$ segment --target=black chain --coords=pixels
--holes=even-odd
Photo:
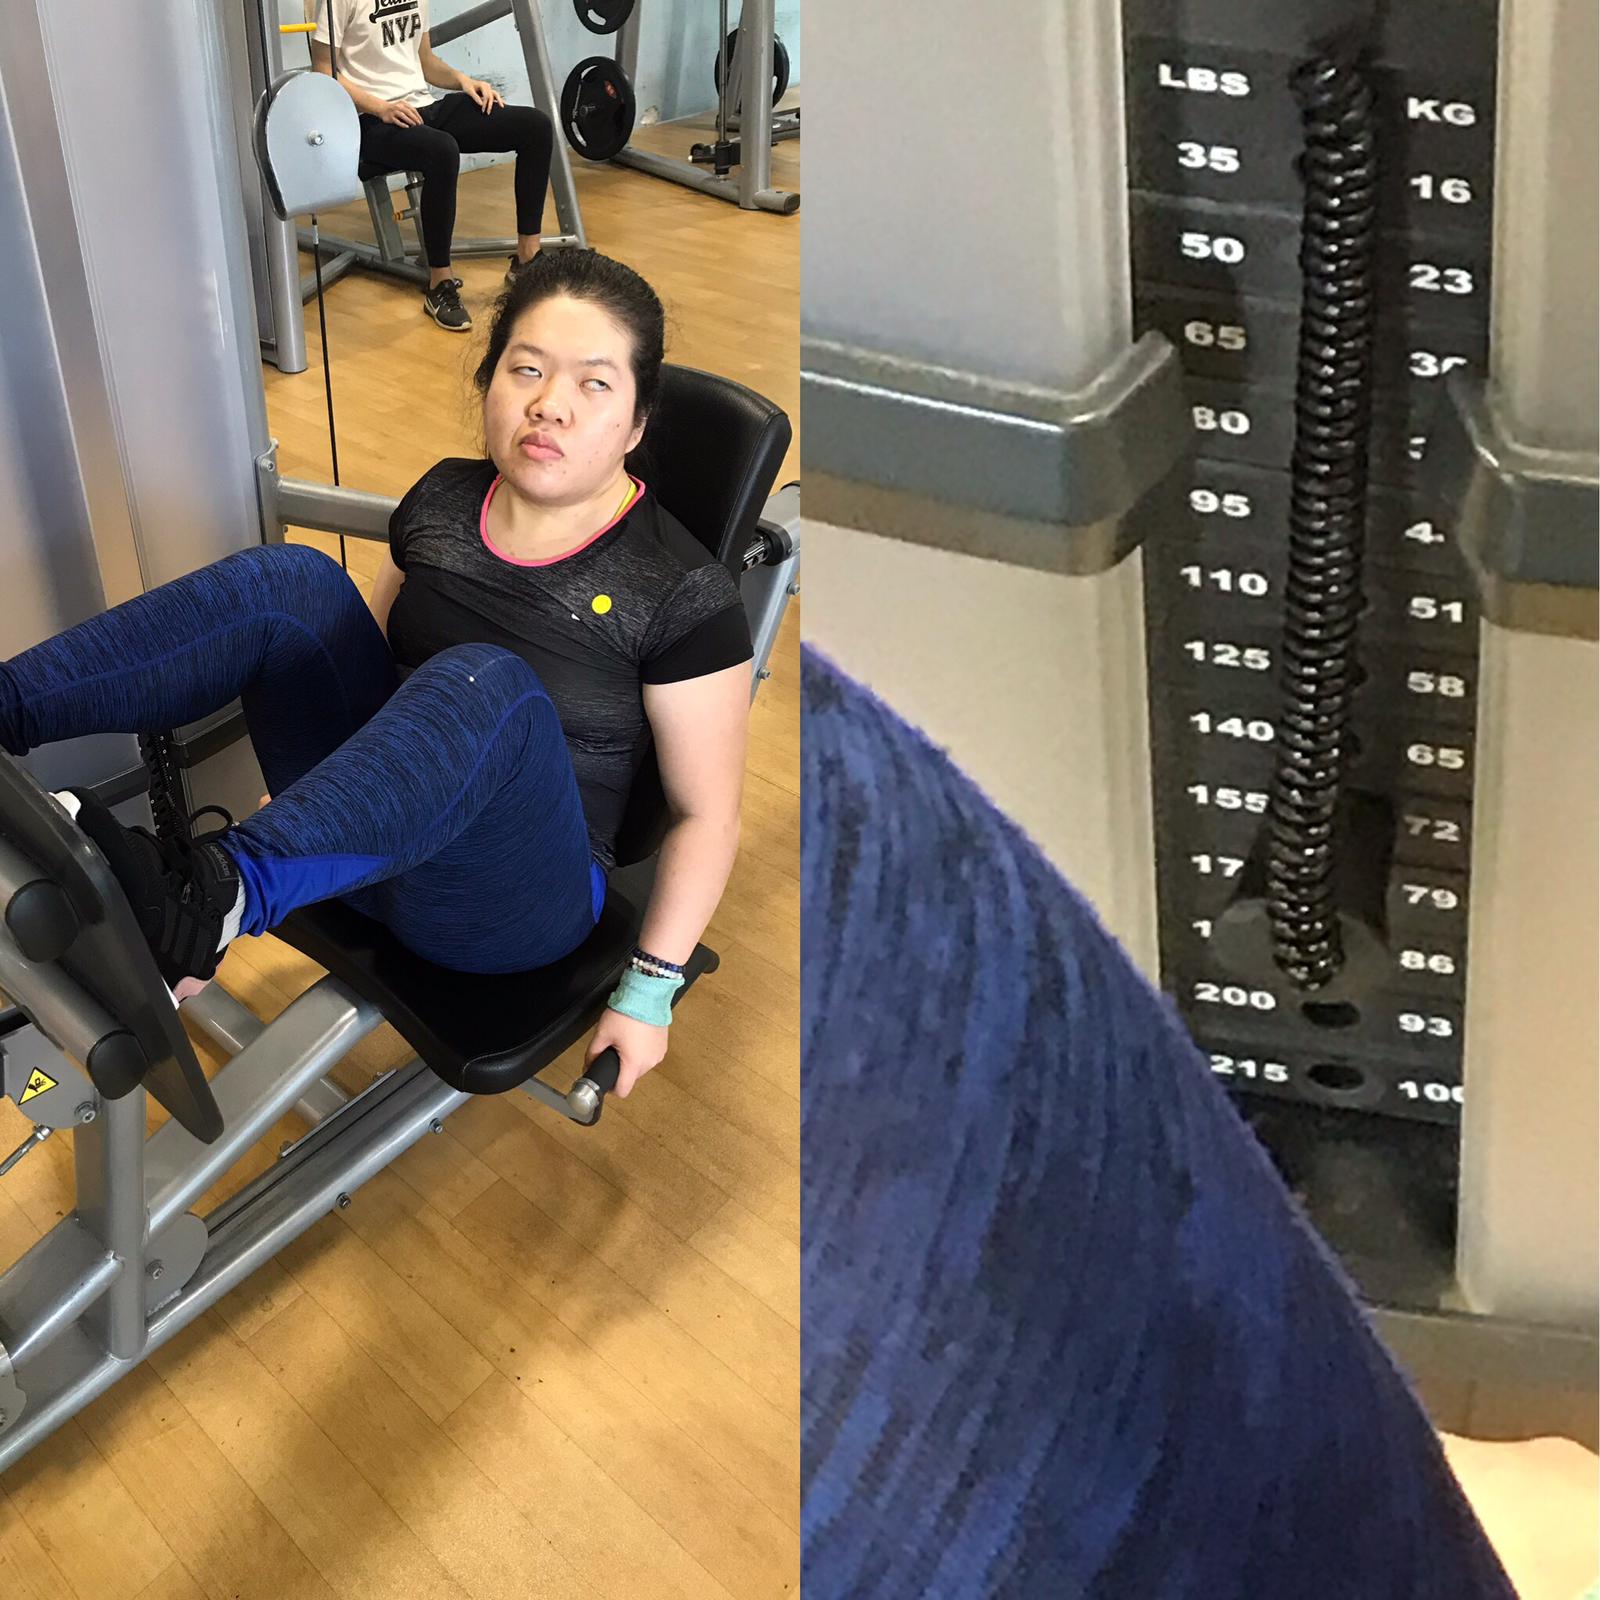
[[[1268,864],[1267,902],[1275,961],[1297,988],[1318,989],[1335,976],[1345,960],[1334,890],[1336,813],[1351,753],[1351,699],[1357,681],[1356,636],[1360,610],[1370,434],[1374,303],[1373,266],[1377,170],[1372,88],[1358,59],[1324,56],[1299,67],[1291,78],[1304,129],[1302,168],[1305,196],[1300,258],[1303,280],[1291,480],[1290,532],[1280,682],[1281,699],[1267,822]]]

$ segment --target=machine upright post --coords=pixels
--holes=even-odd
[[[278,218],[267,201],[246,130],[260,95],[284,70],[275,9],[270,0],[247,0],[237,12],[225,6],[223,18],[236,130],[240,139],[239,161],[247,222],[261,250],[258,269],[265,274],[255,302],[263,325],[258,329],[263,352],[282,372],[293,374],[307,369],[297,237],[294,222]]]
[[[539,15],[530,0],[511,0],[511,8],[524,52],[530,86],[537,104],[543,97],[543,90],[548,89],[551,103],[542,107],[555,123],[559,123],[559,98],[555,91],[548,51]],[[554,140],[550,182],[562,235],[575,241],[579,248],[589,248],[578,202],[569,152],[565,141],[558,133]]]
[[[280,371],[293,374],[305,370],[307,363],[297,234],[294,221],[278,217],[264,205],[265,241],[274,326],[274,361]],[[283,72],[281,40],[276,25],[276,8],[266,0],[254,0],[251,9],[260,30],[267,86]]]
[[[146,1094],[142,1088],[115,1100],[103,1100],[95,1120],[74,1130],[78,1214],[87,1228],[121,1261],[121,1271],[84,1316],[89,1330],[111,1356],[133,1361],[144,1353],[147,1324],[145,1293],[148,1216],[144,1188],[145,1120]]]
[[[740,94],[740,205],[742,209],[761,209],[771,187],[771,94],[773,79],[774,0],[744,0],[739,29],[739,39],[743,73]]]
[[[617,31],[614,58],[625,77],[632,83],[637,79],[637,69],[640,21],[639,10],[636,5],[626,20]]]

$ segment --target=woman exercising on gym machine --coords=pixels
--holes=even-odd
[[[620,1055],[619,1095],[665,1056],[671,995],[725,888],[737,847],[753,649],[733,577],[625,469],[656,397],[664,354],[662,305],[633,270],[590,251],[539,256],[504,293],[479,370],[487,459],[440,461],[404,496],[390,521],[390,551],[368,608],[341,567],[317,550],[286,544],[248,549],[118,606],[0,664],[0,745],[18,757],[38,745],[97,732],[141,733],[182,726],[239,699],[272,800],[256,814],[182,851],[122,823],[82,790],[57,796],[110,863],[175,994],[196,993],[237,933],[261,934],[301,905],[336,896],[384,924],[417,955],[463,972],[513,972],[550,964],[579,946],[596,924],[628,791],[652,740],[671,817],[637,949],[589,1045],[588,1060],[613,1045]]]

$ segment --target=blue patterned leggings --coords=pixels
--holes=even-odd
[[[461,971],[502,972],[543,965],[571,951],[591,931],[604,895],[604,875],[592,858],[575,776],[555,709],[538,677],[522,659],[498,647],[474,644],[445,649],[402,680],[380,629],[339,564],[308,546],[278,545],[248,549],[124,603],[0,664],[0,744],[17,756],[38,745],[93,733],[148,733],[184,725],[239,699],[273,803],[229,829],[220,842],[237,865],[245,887],[244,933],[260,933],[300,906],[335,895],[385,924],[416,954]]]

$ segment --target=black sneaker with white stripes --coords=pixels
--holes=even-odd
[[[460,298],[462,279],[450,278],[429,289],[424,296],[424,311],[440,326],[448,331],[465,332],[472,328],[471,318]]]

